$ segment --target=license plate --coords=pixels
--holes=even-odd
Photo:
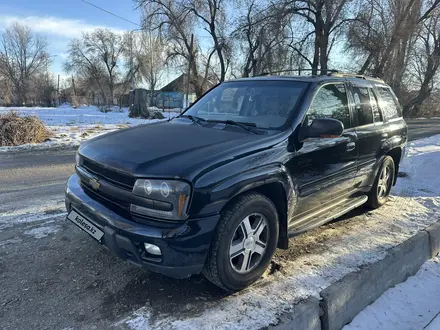
[[[94,238],[99,241],[100,241],[104,233],[94,225],[79,214],[75,211],[73,210],[68,214],[67,218],[75,224]]]

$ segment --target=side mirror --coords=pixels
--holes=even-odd
[[[329,118],[323,118],[319,119],[314,119],[310,125],[311,126],[303,126],[300,131],[299,137],[301,142],[308,138],[333,138],[340,137],[344,131],[344,127],[342,122],[338,120]]]

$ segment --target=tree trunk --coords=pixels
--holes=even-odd
[[[359,71],[358,70],[358,74],[362,74],[361,75],[365,74],[366,71],[370,65],[374,56],[373,57],[373,53],[370,52],[366,60]]]
[[[319,44],[320,46],[320,36],[317,30],[315,33],[314,53],[314,55],[312,63],[312,75],[317,75],[318,73],[318,72],[320,49]]]
[[[327,74],[328,66],[328,55],[327,57],[328,51],[329,32],[327,28],[323,28],[322,37],[321,35],[320,54],[320,63],[321,75],[325,75]]]

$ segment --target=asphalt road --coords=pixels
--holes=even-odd
[[[107,328],[142,306],[149,306],[152,319],[169,315],[193,315],[201,312],[205,305],[219,301],[225,294],[199,275],[186,280],[175,280],[139,269],[118,259],[65,219],[63,191],[65,181],[74,169],[74,151],[69,151],[0,154],[0,329],[52,329],[73,328],[78,329]],[[409,122],[411,139],[416,139],[440,133],[440,120],[418,120]],[[280,253],[285,257],[295,257],[302,249],[297,246],[294,250]],[[314,249],[319,247],[308,246],[304,249]],[[350,219],[348,214],[343,221]]]

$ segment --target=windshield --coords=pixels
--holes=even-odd
[[[231,121],[248,124],[259,128],[270,129],[274,129],[279,128],[284,125],[287,120],[290,113],[295,107],[307,83],[292,81],[268,81],[254,81],[232,82],[225,83],[212,90],[204,96],[183,114],[197,117],[209,121]]]

